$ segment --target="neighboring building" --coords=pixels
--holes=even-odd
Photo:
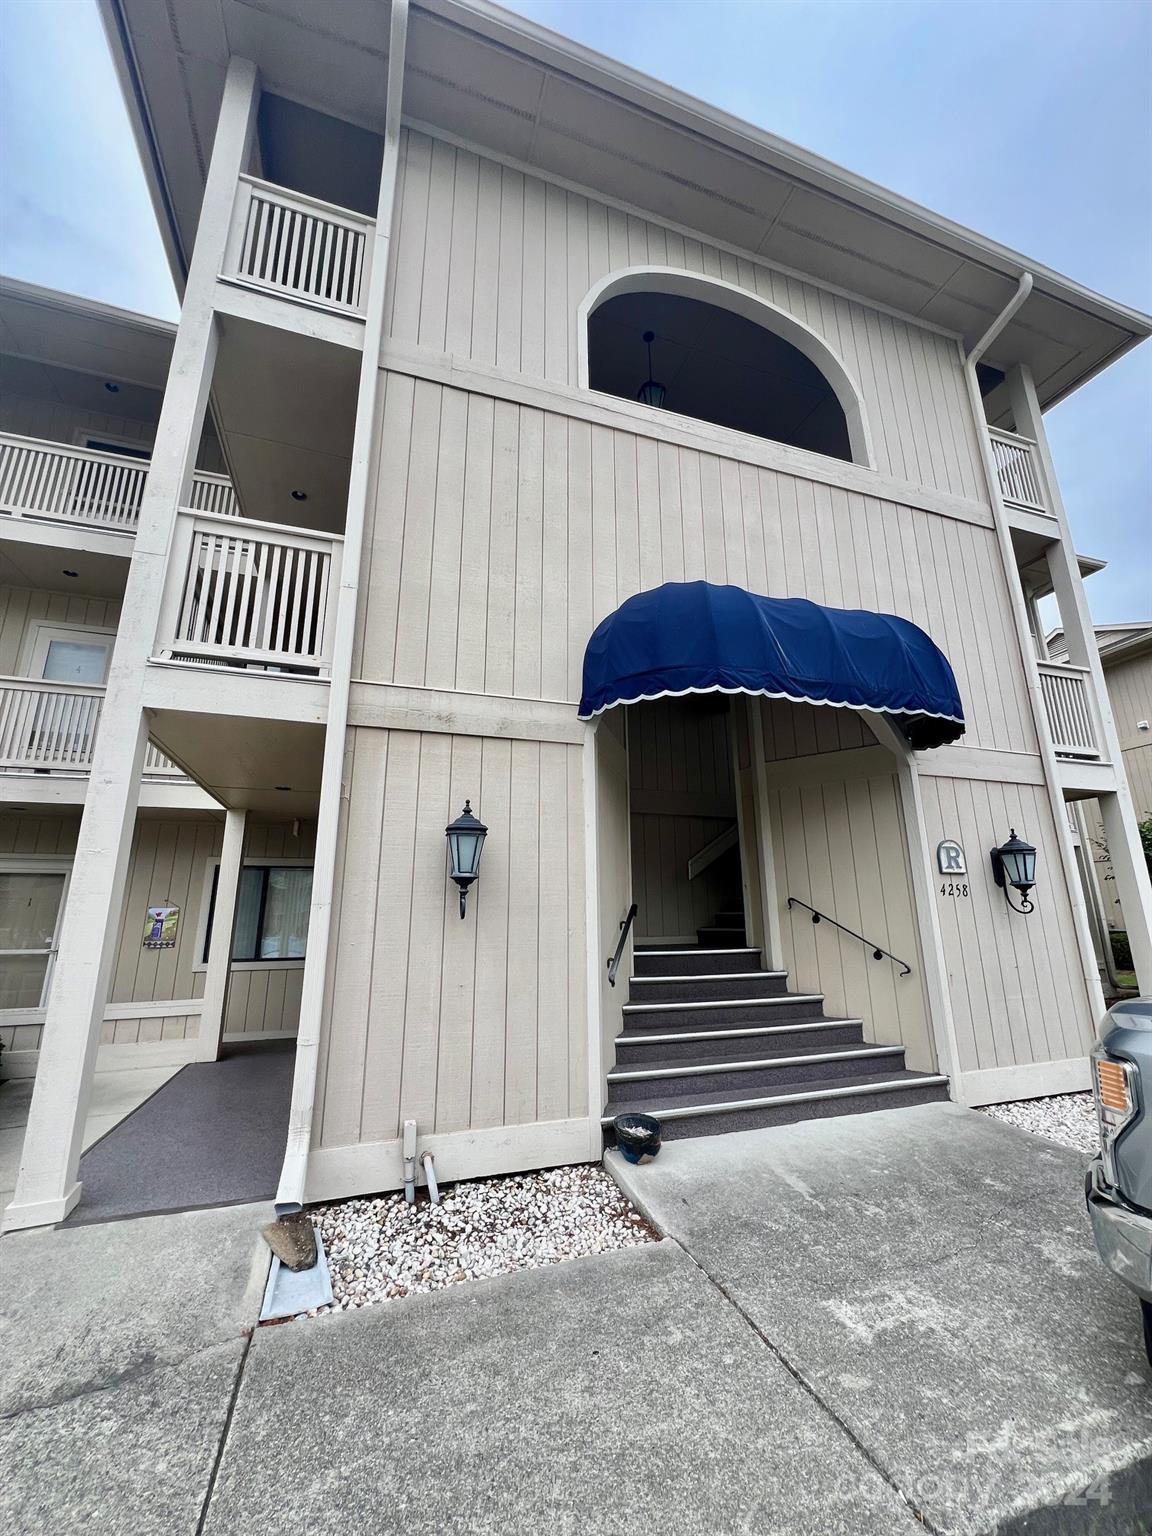
[[[281,1204],[399,1187],[406,1121],[444,1180],[598,1157],[606,1116],[633,1101],[696,1133],[940,1096],[977,1103],[1088,1086],[1086,1055],[1103,1000],[1065,802],[1089,795],[1100,804],[1143,986],[1152,991],[1152,902],[1075,554],[1046,445],[1042,412],[1152,332],[1152,321],[834,166],[481,1],[329,5],[320,26],[289,1],[101,0],[183,305],[177,332],[106,314],[85,364],[66,324],[40,366],[86,377],[152,387],[131,429],[101,415],[99,444],[152,441],[148,472],[132,460],[131,533],[89,529],[124,493],[58,491],[60,457],[105,463],[63,417],[17,416],[20,493],[0,493],[0,532],[15,588],[74,593],[115,640],[83,778],[47,811],[43,847],[71,861],[40,1052],[21,1177],[7,1227],[59,1221],[80,1200],[77,1139],[99,1039],[120,1006],[175,1000],[188,1055],[211,1060],[225,1032],[299,1033]],[[222,810],[180,804],[204,834],[177,860],[181,830],[151,836],[151,771],[175,762]],[[136,948],[148,908],[183,905],[195,963],[157,979]],[[470,799],[489,834],[463,922],[445,856],[445,826]],[[1038,850],[1032,913],[1013,910],[988,857],[1015,830]],[[1036,660],[1033,596],[1055,591],[1071,664]],[[18,744],[5,795],[31,806],[32,773],[70,723]],[[270,911],[301,992],[249,969]],[[303,881],[243,874],[245,859],[266,870],[313,868],[304,965]],[[136,327],[152,348],[147,367],[116,334]],[[68,648],[73,682],[97,663]],[[259,1009],[236,1001],[262,977]]]
[[[1152,821],[1152,620],[1095,627],[1095,637],[1116,729],[1124,769],[1138,823]],[[1114,931],[1127,929],[1099,807],[1087,800],[1080,807],[1082,822],[1077,820],[1076,833],[1091,851],[1096,880],[1089,882],[1089,890],[1098,907],[1103,924]],[[1066,658],[1064,631],[1056,630],[1047,636],[1048,654],[1057,660]]]

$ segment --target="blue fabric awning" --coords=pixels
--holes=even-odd
[[[615,705],[692,693],[742,693],[876,712],[890,717],[919,750],[953,741],[964,732],[963,709],[950,663],[928,635],[914,624],[896,615],[826,607],[801,598],[768,599],[738,587],[699,582],[666,584],[628,599],[596,628],[585,651],[580,719],[588,719]]]

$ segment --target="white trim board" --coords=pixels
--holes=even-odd
[[[1084,1056],[1055,1061],[1039,1062],[961,1073],[953,1085],[955,1098],[970,1107],[1091,1090],[1091,1070],[1087,1052]]]
[[[195,1037],[178,1040],[124,1043],[102,1042],[97,1051],[96,1070],[100,1071],[186,1065],[195,1061]],[[0,1057],[0,1079],[30,1078],[36,1076],[40,1050],[5,1050]]]
[[[435,1158],[435,1173],[439,1183],[593,1161],[597,1155],[589,1151],[598,1143],[599,1119],[580,1118],[418,1136],[418,1152],[431,1151]],[[393,1140],[311,1150],[308,1161],[304,1199],[311,1202],[398,1189],[404,1184],[402,1139]]]

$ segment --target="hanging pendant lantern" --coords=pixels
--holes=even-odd
[[[655,338],[655,332],[647,331],[642,335],[647,347],[648,365],[648,378],[640,388],[637,397],[639,401],[655,408],[663,408],[666,394],[666,385],[655,380],[652,371],[652,343]]]

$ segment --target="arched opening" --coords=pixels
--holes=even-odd
[[[720,280],[659,269],[635,269],[607,280],[585,300],[588,388],[830,457],[867,464],[871,461],[858,391],[840,362],[818,336],[796,319],[748,293]]]

